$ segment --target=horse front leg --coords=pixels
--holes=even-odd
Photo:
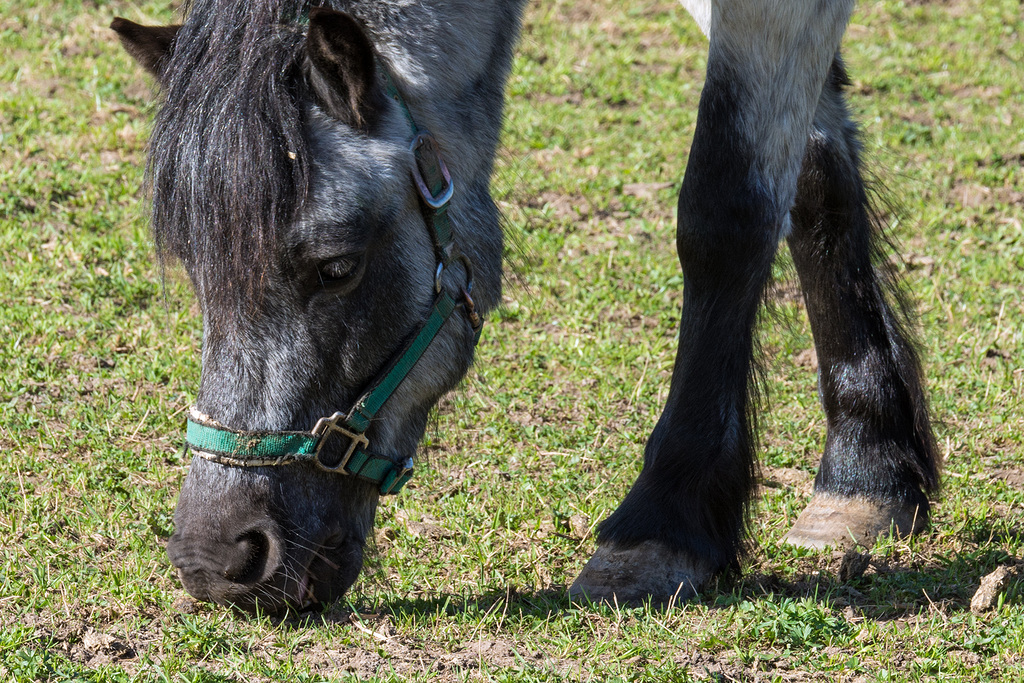
[[[696,130],[679,199],[677,249],[685,278],[678,350],[666,406],[646,446],[643,470],[620,506],[599,528],[598,548],[569,591],[572,596],[622,603],[651,600],[688,599],[718,573],[739,563],[747,514],[756,480],[754,421],[754,323],[778,243],[788,231],[804,151],[823,84],[852,7],[852,1],[785,2],[780,0],[728,0],[712,6],[707,76],[699,107]]]
[[[820,398],[827,417],[828,433],[812,500],[786,538],[792,544],[819,548],[832,545],[871,544],[880,533],[911,534],[924,528],[928,517],[928,494],[938,488],[939,459],[932,434],[916,355],[908,337],[908,326],[899,306],[892,305],[872,261],[877,236],[861,175],[858,133],[847,112],[842,89],[846,82],[845,68],[837,54],[819,103],[792,213],[793,229],[788,240],[801,282],[818,357]]]

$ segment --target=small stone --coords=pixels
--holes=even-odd
[[[590,527],[588,518],[586,516],[579,514],[571,516],[569,520],[569,526],[575,538],[582,540],[589,538],[590,534]]]
[[[85,633],[82,640],[83,644],[86,648],[95,652],[102,652],[114,641],[114,637],[91,630]]]
[[[183,594],[172,603],[172,607],[181,613],[190,615],[198,613],[200,609],[200,603],[189,595]]]
[[[843,556],[839,567],[838,574],[840,581],[847,582],[854,580],[862,576],[870,564],[871,557],[870,553],[863,553],[859,552],[854,548],[850,548]]]
[[[982,579],[979,587],[972,599],[970,606],[972,613],[979,614],[992,609],[998,604],[999,597],[1005,589],[1011,577],[1011,572],[1009,568],[1001,566]]]
[[[129,646],[113,636],[93,630],[89,630],[83,635],[82,644],[86,650],[94,656],[104,656],[113,659],[127,659],[135,656],[134,650]]]
[[[376,530],[375,535],[375,542],[379,545],[386,545],[397,539],[398,535],[396,530],[392,527],[388,526],[389,527],[381,527]]]
[[[456,533],[440,525],[434,520],[425,519],[422,521],[413,521],[409,520],[404,523],[407,531],[411,536],[421,538],[428,540],[435,540],[454,537]]]

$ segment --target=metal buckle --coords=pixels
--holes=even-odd
[[[434,209],[439,209],[445,206],[453,196],[454,184],[438,148],[436,141],[429,132],[421,131],[413,138],[410,144],[410,149],[416,157],[412,169],[413,180],[421,197],[426,204]],[[435,196],[426,184],[419,166],[418,153],[420,148],[425,146],[429,147],[433,153],[442,176],[445,180],[446,186],[439,195]]]
[[[414,465],[414,460],[409,456],[403,463],[401,468],[397,473],[389,485],[386,490],[381,490],[381,495],[386,495],[390,494],[396,485],[409,473],[413,471]]]
[[[343,474],[348,474],[345,468],[356,449],[360,446],[364,449],[368,447],[368,440],[363,434],[353,432],[338,423],[347,418],[346,414],[339,411],[328,417],[320,418],[311,432],[319,439],[316,447],[315,460],[317,464],[321,469],[332,472],[340,470]],[[320,457],[322,447],[332,433],[338,433],[349,438],[350,443],[339,463],[333,466],[328,466],[324,464]]]

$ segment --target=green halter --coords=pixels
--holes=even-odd
[[[389,73],[382,69],[385,92],[399,105],[414,134],[410,146],[415,158],[411,176],[422,200],[422,211],[432,239],[438,263],[435,278],[435,298],[429,315],[413,336],[371,383],[347,413],[339,412],[319,420],[311,432],[239,431],[225,426],[192,408],[188,419],[185,445],[199,456],[225,465],[247,467],[270,466],[312,461],[322,469],[360,477],[379,485],[380,494],[397,494],[414,473],[412,457],[399,464],[389,457],[368,452],[369,442],[365,434],[373,418],[406,378],[453,312],[461,305],[475,332],[474,343],[479,340],[483,320],[476,312],[472,298],[472,269],[468,258],[458,251],[448,213],[454,185],[436,142],[428,132],[419,128]],[[442,271],[454,260],[463,262],[467,280],[458,302],[441,286]],[[320,451],[330,438],[348,438],[342,457],[336,462],[324,462]]]

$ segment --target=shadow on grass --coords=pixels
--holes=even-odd
[[[316,616],[327,623],[343,623],[358,619],[360,614],[377,614],[390,616],[398,620],[408,617],[422,619],[444,615],[452,617],[459,616],[476,618],[482,621],[491,616],[512,614],[520,618],[545,618],[579,607],[570,601],[566,589],[562,587],[529,592],[521,592],[514,589],[488,591],[478,596],[457,596],[453,594],[441,594],[435,597],[427,598],[395,599],[379,605],[359,604],[355,605],[339,603]]]
[[[811,599],[834,607],[851,609],[860,617],[880,621],[897,620],[936,610],[946,615],[969,611],[971,599],[983,577],[1002,564],[1024,566],[1022,562],[1000,549],[988,548],[955,554],[950,556],[920,554],[905,561],[895,551],[872,556],[866,573],[845,580],[840,578],[840,560],[819,555],[799,559],[802,570],[793,578],[785,579],[773,572],[751,572],[741,576],[724,577],[719,582],[718,591],[704,591],[699,601],[712,609],[730,608],[745,601],[755,601],[770,597],[774,599]],[[1006,603],[1015,602],[1024,591],[1024,577],[1019,577],[1005,589]]]
[[[778,572],[750,570],[743,574],[725,574],[696,598],[678,607],[646,605],[638,609],[661,612],[667,609],[686,609],[687,605],[699,604],[713,610],[731,609],[745,602],[796,600],[813,600],[827,607],[852,610],[858,617],[881,621],[898,620],[937,610],[946,615],[969,611],[971,598],[983,577],[999,566],[1024,563],[1000,549],[979,549],[946,557],[938,554],[915,553],[905,560],[892,548],[873,556],[864,575],[840,579],[838,555],[816,554],[798,558],[799,569],[791,578],[782,578]],[[352,620],[354,614],[385,614],[400,620],[411,617],[421,619],[444,615],[476,618],[482,621],[497,615],[542,619],[579,610],[600,612],[614,608],[571,601],[565,587],[558,586],[537,591],[521,591],[514,587],[503,590],[493,590],[474,596],[443,594],[427,598],[394,599],[382,604],[334,605],[315,617],[329,623],[342,623]],[[1011,582],[1006,591],[1006,604],[1024,598],[1024,575]]]
[[[873,550],[865,573],[841,579],[842,552],[809,553],[782,559],[753,561],[743,574],[725,573],[694,599],[676,607],[647,604],[638,609],[657,613],[698,604],[712,610],[732,609],[744,603],[812,600],[823,607],[851,610],[857,617],[879,621],[893,621],[937,611],[947,616],[969,611],[971,599],[982,578],[1001,565],[1018,565],[1018,573],[1004,592],[1004,605],[1024,601],[1024,561],[993,545],[1014,546],[1024,542],[1024,530],[1010,523],[974,518],[943,538],[919,537],[910,545],[882,543]],[[484,621],[495,614],[537,620],[579,611],[601,613],[615,608],[570,600],[565,585],[538,590],[522,590],[514,585],[474,595],[443,593],[431,597],[397,598],[377,603],[342,601],[315,611],[288,614],[278,621],[279,625],[299,627],[313,623],[344,624],[368,615],[420,620],[440,616],[475,618]],[[795,565],[795,571],[780,571],[779,562]],[[949,555],[951,545],[970,549]],[[376,573],[372,559],[368,568],[371,576]]]

